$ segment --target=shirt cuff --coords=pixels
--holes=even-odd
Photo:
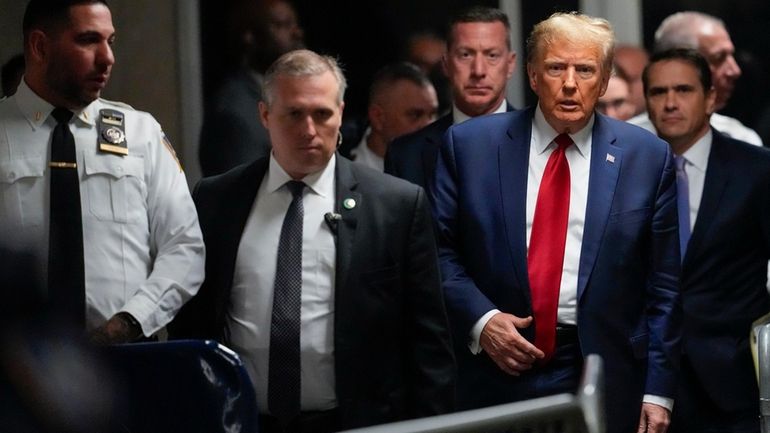
[[[674,402],[673,398],[669,398],[647,394],[643,395],[643,403],[649,403],[654,404],[662,407],[666,409],[670,412],[673,410]]]
[[[493,309],[483,315],[474,325],[471,330],[469,335],[470,339],[468,347],[472,354],[479,354],[482,350],[480,343],[480,337],[483,330],[487,323],[492,317],[500,312],[499,310]]]

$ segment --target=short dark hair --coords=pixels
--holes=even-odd
[[[712,88],[712,77],[710,68],[707,61],[697,50],[689,48],[674,48],[654,53],[651,57],[649,62],[645,68],[642,75],[643,87],[646,96],[649,84],[649,70],[653,64],[664,61],[675,60],[679,60],[690,64],[695,68],[705,94]]]
[[[506,45],[510,50],[510,23],[507,15],[500,9],[476,5],[461,10],[454,15],[450,20],[447,30],[447,47],[451,47],[454,42],[452,29],[458,24],[463,23],[490,23],[499,22],[503,24],[506,30]]]
[[[69,21],[69,11],[71,7],[84,4],[101,4],[108,6],[106,0],[30,0],[27,5],[23,19],[22,29],[25,41],[32,29],[39,28],[49,31]]]
[[[398,81],[405,80],[411,82],[420,87],[425,87],[432,84],[426,74],[417,66],[408,62],[395,62],[387,65],[378,70],[374,76],[369,91],[369,104],[380,94],[386,89]]]

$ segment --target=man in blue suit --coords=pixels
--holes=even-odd
[[[674,49],[655,54],[643,75],[649,116],[660,136],[670,143],[677,162],[680,240],[683,257],[681,280],[683,313],[682,366],[677,395],[677,405],[672,421],[672,432],[760,432],[758,395],[748,338],[752,322],[770,311],[770,298],[765,287],[767,265],[770,253],[770,151],[729,138],[710,126],[709,117],[715,110],[717,98],[708,63],[697,51],[690,49]]]
[[[388,148],[385,158],[385,172],[427,188],[435,172],[436,159],[442,136],[450,126],[474,117],[492,113],[500,113],[511,110],[505,99],[506,82],[514,72],[516,55],[510,48],[510,26],[507,16],[500,10],[486,7],[474,6],[457,14],[450,22],[447,52],[443,60],[443,66],[450,82],[453,99],[452,111],[429,125],[413,133],[395,139]]]
[[[477,118],[450,128],[440,150],[432,194],[437,218],[443,288],[456,344],[459,405],[466,409],[575,390],[585,354],[596,353],[604,359],[606,412],[608,432],[666,432],[676,384],[681,313],[678,285],[679,266],[675,172],[671,150],[665,142],[640,129],[593,112],[599,96],[605,91],[611,70],[614,34],[608,21],[572,13],[557,13],[535,26],[527,42],[529,83],[539,100],[537,106],[515,112]]]

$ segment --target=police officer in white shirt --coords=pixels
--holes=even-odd
[[[69,258],[64,254],[48,257],[50,224],[58,186],[50,180],[61,170],[71,169],[79,191],[82,226],[82,280],[84,284],[84,322],[92,340],[98,343],[120,343],[151,336],[172,319],[183,303],[196,293],[203,279],[204,247],[197,217],[182,169],[160,126],[152,116],[123,104],[100,99],[100,93],[107,83],[114,61],[112,46],[115,36],[110,10],[104,1],[92,0],[51,1],[30,0],[24,18],[25,76],[15,96],[0,102],[0,222],[4,240],[37,252],[43,269],[50,271],[52,261]],[[53,133],[59,123],[52,114],[55,110],[73,113],[65,125],[74,139],[73,162],[56,162],[52,154]],[[61,284],[49,277],[49,287]]]

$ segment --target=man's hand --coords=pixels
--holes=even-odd
[[[650,403],[643,403],[641,413],[638,430],[638,433],[664,433],[667,431],[670,421],[670,411],[662,406]]]
[[[532,317],[520,318],[510,314],[498,313],[489,320],[482,331],[479,342],[482,348],[498,366],[503,371],[514,376],[518,376],[524,371],[530,369],[535,361],[544,357],[544,353],[519,334],[517,328],[528,328],[532,322]]]
[[[93,330],[89,336],[89,340],[94,344],[99,345],[122,344],[134,341],[143,335],[140,327],[136,325],[136,320],[126,312],[120,312],[113,316],[103,325]]]

